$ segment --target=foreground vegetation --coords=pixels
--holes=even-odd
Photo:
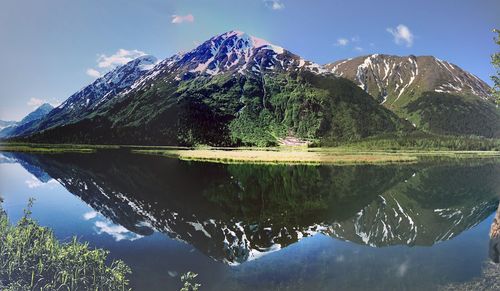
[[[5,213],[0,207],[0,290],[7,290],[128,290],[128,281],[127,276],[131,271],[129,267],[121,261],[116,261],[106,264],[108,252],[101,249],[90,249],[88,244],[78,242],[75,237],[69,243],[59,243],[50,229],[40,226],[31,218],[29,210],[31,203],[20,221],[15,225],[10,224]]]

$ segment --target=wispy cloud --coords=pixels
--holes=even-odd
[[[397,266],[396,271],[396,276],[399,277],[403,277],[405,276],[407,272],[409,267],[409,263],[408,260],[404,262]]]
[[[91,68],[90,68],[86,70],[86,74],[94,78],[97,78],[101,77],[101,73],[95,69]]]
[[[339,46],[347,46],[349,43],[350,42],[349,39],[345,38],[338,38],[336,42],[336,45]]]
[[[264,0],[265,5],[269,8],[273,10],[281,10],[285,8],[285,7],[284,3],[280,0]]]
[[[351,48],[355,51],[360,52],[364,50],[361,46],[357,45],[361,40],[359,36],[353,36],[351,37],[344,37],[338,38],[334,44],[334,46],[339,47],[347,47]]]
[[[33,107],[38,107],[45,103],[46,103],[46,101],[42,99],[36,98],[30,98],[30,99],[27,103],[28,106]]]
[[[35,98],[30,98],[26,104],[30,107],[36,108],[46,103],[48,103],[55,107],[59,105],[60,103],[60,102],[56,100],[54,101],[49,101],[45,99]]]
[[[25,179],[25,184],[29,187],[27,188],[33,189],[49,185],[57,185],[58,183],[56,180],[52,179],[46,182],[42,182],[35,177],[33,175],[30,179],[26,180]]]
[[[394,37],[394,42],[399,45],[405,44],[407,47],[411,47],[413,44],[414,36],[410,29],[405,25],[401,24],[394,28],[389,28],[385,29]]]
[[[189,14],[185,15],[172,15],[172,19],[171,23],[175,24],[179,24],[187,22],[188,23],[193,23],[195,19],[193,15],[192,14]]]
[[[143,51],[133,50],[119,49],[116,53],[110,56],[103,54],[99,56],[97,61],[99,68],[108,69],[118,66],[123,65],[139,57],[146,55]]]
[[[86,70],[86,74],[91,77],[95,79],[103,76],[107,72],[117,67],[125,64],[139,57],[146,55],[146,53],[142,51],[138,50],[132,50],[120,49],[111,55],[102,54],[98,55],[97,62],[97,68],[89,68]]]

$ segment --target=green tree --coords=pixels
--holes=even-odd
[[[496,70],[496,75],[492,76],[491,77],[494,83],[494,87],[493,87],[495,98],[496,96],[496,101],[500,106],[500,51],[495,53],[491,56],[492,61],[491,61],[493,65]],[[494,33],[498,34],[497,35],[494,39],[496,43],[500,46],[500,30],[498,29],[494,29]]]

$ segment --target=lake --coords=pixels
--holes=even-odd
[[[500,187],[500,163],[493,160],[428,161],[415,164],[338,166],[221,164],[183,161],[159,156],[133,154],[110,150],[89,154],[52,154],[2,153],[0,157],[0,195],[4,200],[3,207],[13,223],[20,218],[29,198],[34,197],[33,217],[42,225],[50,227],[61,241],[69,241],[74,235],[93,246],[110,250],[110,258],[124,260],[132,268],[131,285],[136,290],[177,290],[181,287],[180,276],[187,271],[198,272],[202,290],[414,290],[434,290],[446,285],[467,282],[481,275],[484,267],[491,263],[489,231],[499,203]]]

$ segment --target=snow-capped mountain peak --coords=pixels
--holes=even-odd
[[[236,43],[242,44],[242,46],[236,48],[247,49],[245,48],[260,49],[266,49],[273,50],[275,53],[280,54],[284,52],[284,50],[282,47],[272,44],[266,40],[253,36],[247,34],[247,33],[240,31],[231,31],[219,36],[222,37],[226,37],[226,39],[235,38],[237,39]]]
[[[186,53],[181,55],[174,69],[180,72],[180,75],[187,73],[215,75],[220,73],[231,72],[236,72],[242,74],[249,73],[259,73],[272,70],[283,71],[296,70],[302,68],[317,72],[323,72],[321,66],[305,60],[277,45],[275,45],[263,39],[253,36],[241,31],[230,31],[214,37],[213,37],[194,49]]]
[[[152,69],[159,62],[154,56],[148,55],[144,55],[116,68],[97,79],[91,84],[85,87],[71,96],[56,109],[71,108],[69,109],[78,110],[82,108],[94,107],[106,100],[114,96],[123,90],[127,88],[140,77],[143,73]]]
[[[44,130],[56,126],[77,121],[94,111],[99,106],[130,87],[134,82],[159,63],[155,56],[145,55],[137,58],[121,66],[117,67],[75,93],[45,116],[36,127],[30,127],[19,133],[21,135]]]

